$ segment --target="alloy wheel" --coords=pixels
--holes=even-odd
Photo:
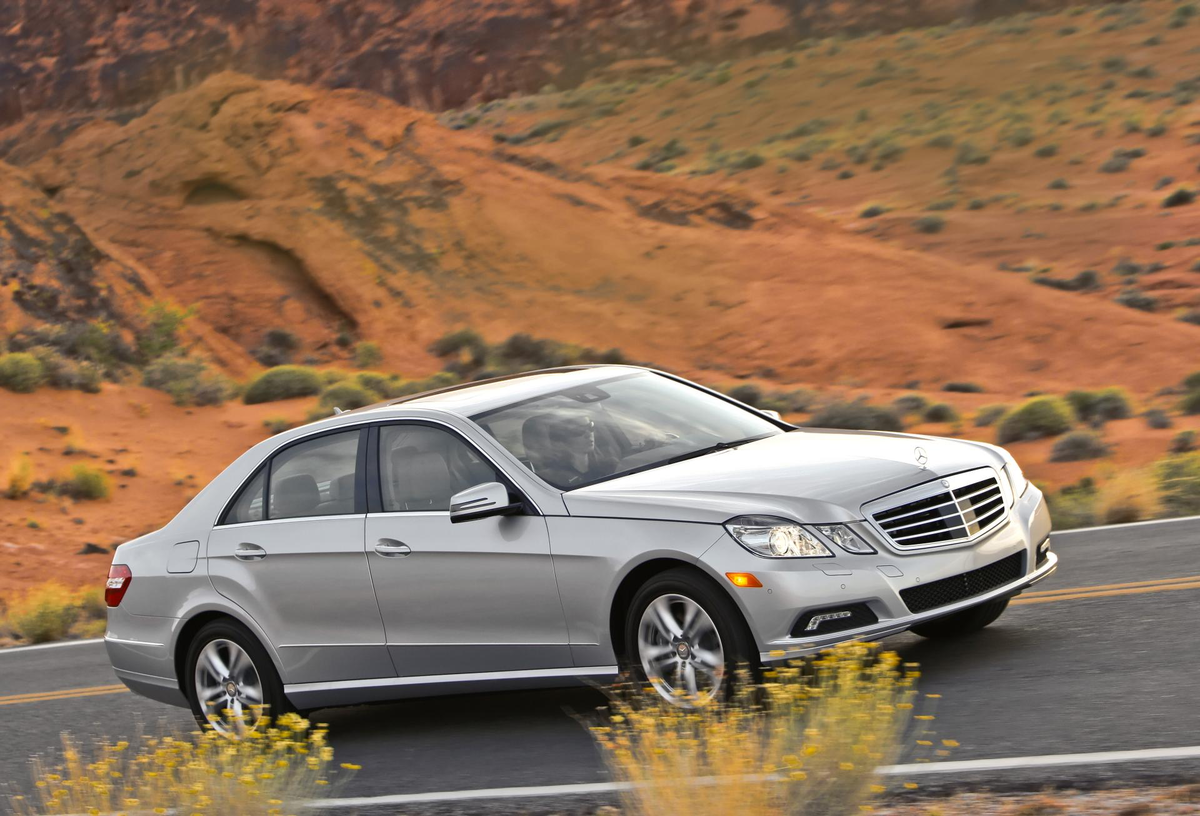
[[[265,713],[263,686],[260,676],[251,658],[243,648],[231,640],[215,639],[204,646],[197,657],[194,676],[196,695],[205,716],[216,731],[227,734],[236,734],[255,728]]]
[[[644,674],[659,694],[674,705],[689,706],[704,702],[716,696],[722,687],[725,670],[725,656],[720,636],[711,617],[698,603],[681,594],[666,594],[653,599],[643,612],[638,629],[638,654]]]

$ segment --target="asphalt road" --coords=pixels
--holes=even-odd
[[[921,690],[942,695],[937,712],[936,735],[959,741],[954,760],[1200,745],[1196,679],[1200,674],[1197,626],[1200,621],[1200,519],[1055,535],[1053,543],[1062,560],[1058,573],[1018,600],[996,624],[968,641],[935,642],[904,634],[886,642],[922,668]],[[585,689],[464,696],[322,711],[314,717],[329,723],[338,759],[365,766],[342,795],[359,796],[517,786],[602,782],[608,778],[590,737],[575,717],[604,703],[598,691]],[[28,786],[30,756],[55,749],[64,730],[82,739],[105,735],[115,738],[168,729],[191,730],[188,713],[126,693],[104,690],[116,682],[99,643],[0,654],[0,780]],[[1027,784],[1121,778],[1200,779],[1200,760],[1141,767],[1061,767],[1037,778],[1014,773],[990,784]],[[22,695],[73,689],[95,689],[31,699]],[[1077,587],[1081,592],[1045,594]]]

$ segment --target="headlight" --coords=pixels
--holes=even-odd
[[[731,520],[725,524],[725,528],[736,541],[754,554],[766,557],[799,558],[833,557],[833,552],[807,530],[798,524],[782,518],[767,516],[743,516]]]
[[[877,552],[874,548],[865,541],[849,527],[841,524],[816,525],[816,529],[824,536],[842,549],[853,554],[867,554]]]

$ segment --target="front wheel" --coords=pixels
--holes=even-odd
[[[220,620],[205,624],[197,634],[189,648],[185,665],[189,700],[196,719],[203,726],[207,724],[220,733],[235,735],[256,728],[265,716],[277,717],[289,710],[280,679],[266,651],[252,633],[241,624],[231,620]]]
[[[634,595],[626,622],[625,640],[632,665],[664,699],[676,705],[691,706],[727,694],[731,672],[750,662],[753,656],[753,645],[734,603],[707,580],[688,570],[674,568],[652,578]]]
[[[1009,598],[1003,598],[981,604],[956,613],[914,626],[910,630],[923,637],[936,639],[961,637],[972,634],[984,628],[998,619],[1008,606]]]

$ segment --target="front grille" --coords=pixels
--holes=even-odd
[[[868,626],[879,622],[876,615],[864,602],[847,605],[821,608],[807,611],[798,618],[791,631],[791,637],[799,638],[816,636]],[[843,613],[850,613],[842,617],[831,618],[819,621],[812,629],[808,628],[814,618],[823,615],[839,615]]]
[[[943,606],[984,593],[1020,578],[1024,573],[1024,552],[1018,552],[992,564],[958,575],[902,590],[899,595],[911,612],[917,613]]]
[[[942,480],[933,488],[925,484],[905,493],[921,495],[917,499],[892,505],[872,514],[872,519],[884,534],[899,548],[917,547],[953,543],[971,539],[1001,522],[1006,514],[1005,499],[995,472],[988,467]]]

